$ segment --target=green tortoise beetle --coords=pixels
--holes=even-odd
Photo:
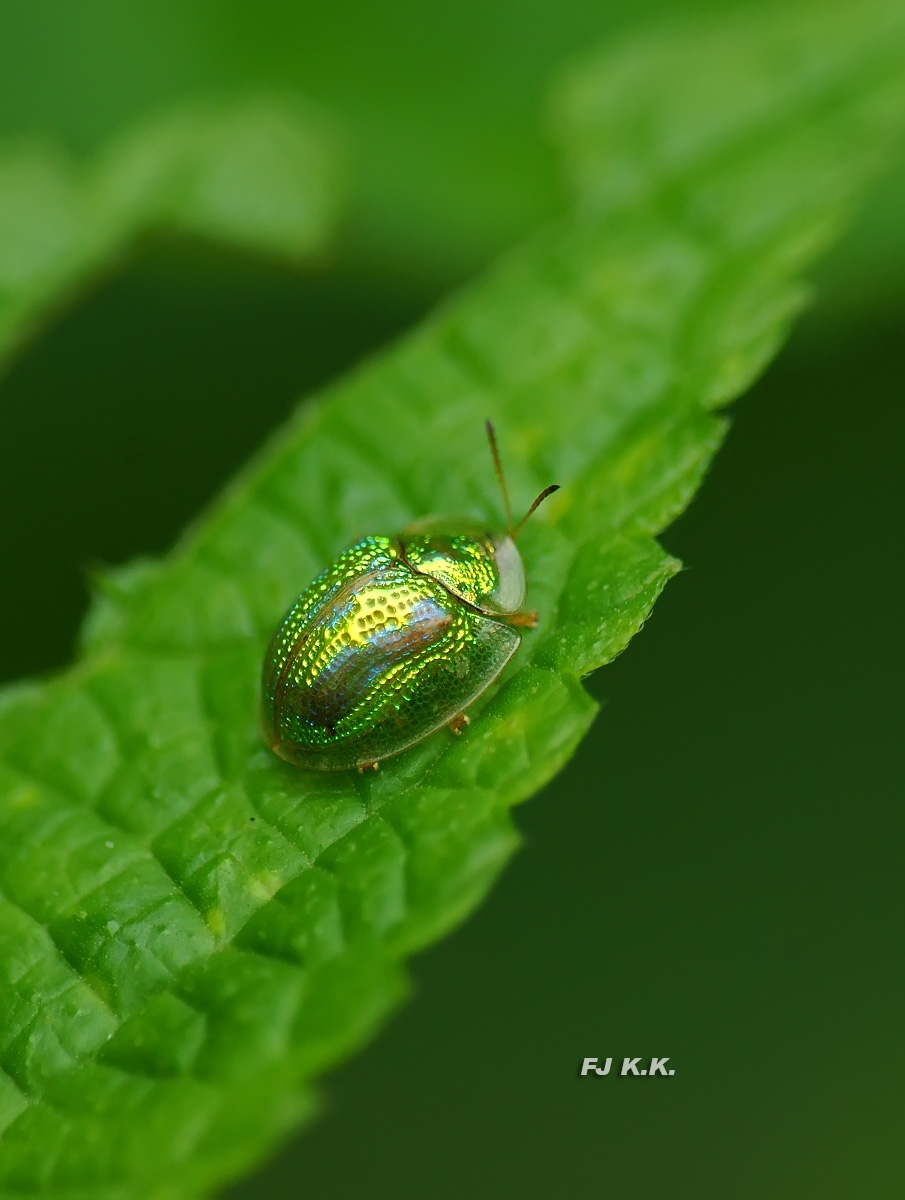
[[[522,609],[526,586],[522,558],[515,544],[519,531],[541,502],[559,487],[553,484],[540,493],[518,525],[514,525],[493,426],[487,421],[487,433],[506,512],[506,532],[500,535],[472,522],[428,518],[411,525],[396,536],[368,536],[349,548],[299,595],[277,628],[265,656],[262,683],[262,728],[265,741],[276,754],[299,767],[317,770],[370,769],[447,725],[457,734],[468,720],[464,710],[492,684],[521,643],[520,628],[534,628],[538,614]]]

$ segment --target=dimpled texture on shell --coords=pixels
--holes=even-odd
[[[495,679],[519,645],[519,632],[502,622],[475,611],[430,576],[418,572],[402,558],[400,543],[385,537],[367,537],[346,551],[297,598],[275,633],[264,663],[262,721],[265,740],[280,757],[308,769],[339,770],[378,762],[410,746],[451,721]]]
[[[471,605],[490,614],[510,615],[520,609],[525,597],[525,579],[522,559],[511,536],[500,537],[481,530],[458,530],[450,533],[440,528],[420,532],[427,523],[421,523],[400,535],[405,560],[420,573],[429,575]]]

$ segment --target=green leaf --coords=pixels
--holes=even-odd
[[[310,403],[163,563],[112,574],[86,633],[84,658],[66,677],[11,693],[0,711],[0,1124],[0,1184],[8,1194],[99,1200],[191,1196],[243,1169],[312,1110],[311,1078],[366,1038],[405,990],[400,960],[461,921],[485,893],[517,842],[508,808],[540,788],[569,756],[595,714],[580,677],[624,649],[677,565],[652,539],[689,501],[725,429],[714,408],[740,392],[775,351],[804,295],[799,275],[836,230],[898,131],[905,87],[905,29],[879,8],[860,11],[856,29],[827,9],[818,23],[776,18],[642,41],[579,71],[561,92],[555,118],[579,188],[579,212],[534,240],[397,347]],[[460,740],[440,734],[385,765],[376,776],[303,774],[273,759],[258,742],[255,715],[259,663],[270,630],[295,592],[359,533],[393,530],[430,510],[482,516],[499,508],[480,428],[485,415],[496,417],[513,494],[525,502],[554,478],[565,486],[523,533],[531,600],[542,619]]]
[[[222,240],[255,252],[303,262],[321,253],[336,227],[341,185],[334,135],[325,122],[296,99],[259,96],[228,104],[184,106],[130,129],[92,163],[77,167],[55,145],[19,140],[0,147],[0,361],[6,358],[41,320],[75,289],[86,285],[127,251],[137,238],[161,229]]]

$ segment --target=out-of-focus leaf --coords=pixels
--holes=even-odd
[[[134,129],[107,151],[97,172],[96,190],[103,211],[118,213],[129,229],[162,224],[283,257],[303,260],[322,250],[336,224],[340,183],[335,146],[323,119],[296,101],[257,97],[227,106],[209,104],[183,108]]]
[[[449,11],[410,0],[390,0],[379,6],[356,0],[342,6],[272,5],[264,22],[254,6],[211,0],[133,0],[127,7],[115,0],[91,0],[90,12],[50,0],[32,0],[28,5],[8,6],[1,25],[8,68],[0,74],[0,119],[15,127],[51,128],[79,146],[102,144],[116,129],[158,106],[199,91],[239,95],[251,86],[298,87],[339,117],[350,133],[360,190],[358,233],[367,252],[397,272],[414,272],[433,281],[456,280],[554,212],[557,196],[549,146],[538,136],[537,108],[545,81],[564,56],[617,36],[639,21],[678,20],[685,10],[663,0],[564,0],[527,9],[515,0],[463,0]],[[900,235],[905,181],[890,179],[873,199],[870,220],[859,221],[822,275],[833,297],[860,304],[880,298],[905,280],[905,239]],[[694,9],[740,10],[749,0],[695,0]]]
[[[92,163],[77,166],[56,146],[21,140],[0,147],[0,361],[7,357],[31,328],[74,291],[108,268],[142,235],[161,229],[183,231],[299,262],[321,253],[335,229],[341,188],[334,137],[321,119],[295,100],[256,97],[229,105],[186,106],[127,131]]]

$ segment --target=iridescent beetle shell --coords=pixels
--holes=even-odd
[[[522,611],[526,588],[524,568],[510,517],[505,534],[496,534],[474,524],[433,519],[421,521],[396,536],[369,536],[349,548],[298,597],[275,631],[265,658],[262,685],[262,729],[266,743],[282,758],[305,769],[326,770],[373,767],[447,725],[458,730],[465,710],[499,675],[520,644],[520,628],[536,624],[536,614]],[[509,517],[509,506],[491,425],[488,431]],[[532,506],[527,515],[555,488],[547,488]]]

